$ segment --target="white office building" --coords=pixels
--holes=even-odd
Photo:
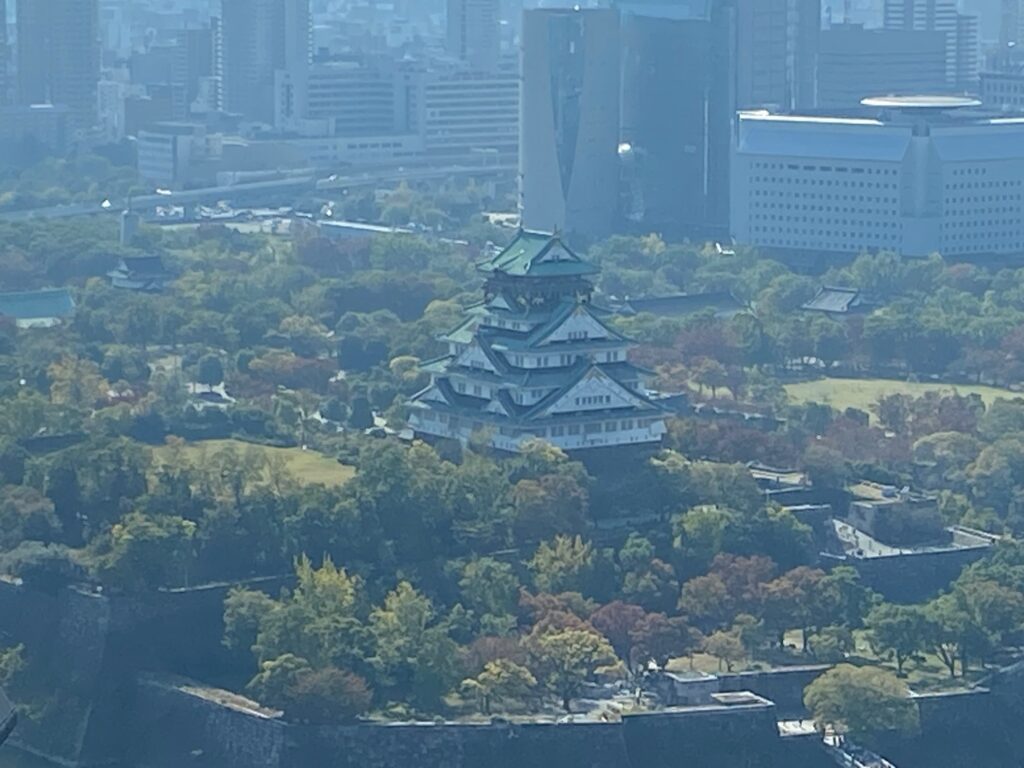
[[[1024,118],[995,118],[981,114],[976,100],[954,97],[889,97],[864,100],[866,117],[832,117],[771,114],[765,110],[738,114],[732,171],[731,219],[734,238],[741,243],[777,251],[853,254],[886,250],[909,256],[925,256],[936,252],[953,258],[1024,252]]]

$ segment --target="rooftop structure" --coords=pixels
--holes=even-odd
[[[173,276],[164,268],[161,256],[145,256],[143,257],[125,257],[121,259],[117,268],[108,273],[112,287],[144,292],[161,292]]]
[[[1024,120],[983,114],[977,100],[962,96],[882,96],[865,99],[861,110],[830,114],[782,114],[754,110],[739,113],[732,177],[732,225],[734,238],[743,243],[780,251],[851,254],[887,250],[910,256],[927,256],[933,253],[960,258],[1024,252]]]
[[[0,293],[0,316],[14,319],[18,328],[46,328],[55,326],[72,315],[76,304],[67,289],[46,289],[34,291]]]
[[[746,310],[746,305],[727,290],[692,294],[680,294],[664,296],[627,298],[614,307],[617,314],[629,316],[640,314],[651,314],[661,317],[684,317],[704,312],[712,312],[716,318],[729,318]]]
[[[847,315],[868,310],[872,306],[864,298],[859,289],[854,288],[822,286],[811,300],[801,306],[802,310],[820,312],[829,315]]]
[[[413,397],[410,423],[417,436],[433,439],[444,438],[466,442],[474,435],[482,436],[497,450],[515,451],[530,438],[542,438],[566,450],[660,443],[665,431],[664,410],[650,398],[644,384],[645,372],[626,359],[632,342],[606,323],[606,311],[592,305],[593,279],[598,270],[571,251],[556,235],[521,230],[510,246],[477,268],[485,278],[484,301],[470,309],[463,324],[442,337],[449,353],[422,366],[433,377],[429,386]]]

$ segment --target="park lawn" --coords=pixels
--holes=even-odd
[[[283,448],[260,445],[232,439],[223,439],[189,443],[184,450],[190,461],[198,464],[207,456],[225,448],[231,447],[241,453],[252,450],[264,453],[268,459],[273,456],[283,457],[285,467],[299,481],[305,484],[340,485],[351,479],[355,474],[355,468],[340,463],[321,453],[296,447]],[[164,447],[159,447],[154,450],[154,457],[159,461],[168,449]]]
[[[989,673],[976,663],[968,671],[966,676],[961,676],[959,664],[956,678],[951,678],[947,668],[936,654],[928,651],[919,655],[917,659],[907,661],[904,666],[905,680],[908,686],[916,693],[951,691],[967,689],[981,680]],[[855,649],[848,662],[858,665],[869,665],[881,667],[895,673],[896,665],[894,661],[878,657],[871,648],[867,631],[858,629],[854,632],[855,642]]]
[[[930,391],[962,394],[979,394],[988,405],[999,398],[1010,399],[1023,396],[1013,391],[994,387],[975,385],[955,385],[939,382],[913,382],[885,379],[854,379],[827,378],[785,385],[790,401],[800,404],[815,402],[829,405],[840,411],[852,407],[873,414],[872,408],[880,397],[898,394],[919,397]]]

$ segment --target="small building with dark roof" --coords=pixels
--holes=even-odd
[[[113,287],[123,289],[146,292],[161,292],[173,276],[165,269],[160,256],[143,256],[141,257],[125,257],[120,260],[118,267],[108,273]]]
[[[75,303],[69,291],[64,288],[31,291],[0,293],[0,317],[12,318],[19,329],[36,328],[49,328],[59,324],[74,315]]]
[[[827,286],[822,286],[811,300],[801,306],[803,310],[823,313],[835,316],[846,316],[870,311],[872,304],[866,300],[860,290],[855,288]]]
[[[744,311],[747,307],[728,291],[691,294],[679,294],[656,297],[627,298],[615,307],[617,314],[631,316],[639,314],[650,314],[661,317],[684,317],[710,311],[718,318],[730,318]]]

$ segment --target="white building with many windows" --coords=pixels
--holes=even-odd
[[[893,251],[912,257],[939,253],[952,257],[1024,253],[1024,118],[1000,118],[981,114],[978,101],[956,97],[884,97],[864,100],[864,118],[773,114],[765,111],[741,112],[738,116],[732,168],[731,214],[733,237],[740,243],[781,251],[851,253]]]

